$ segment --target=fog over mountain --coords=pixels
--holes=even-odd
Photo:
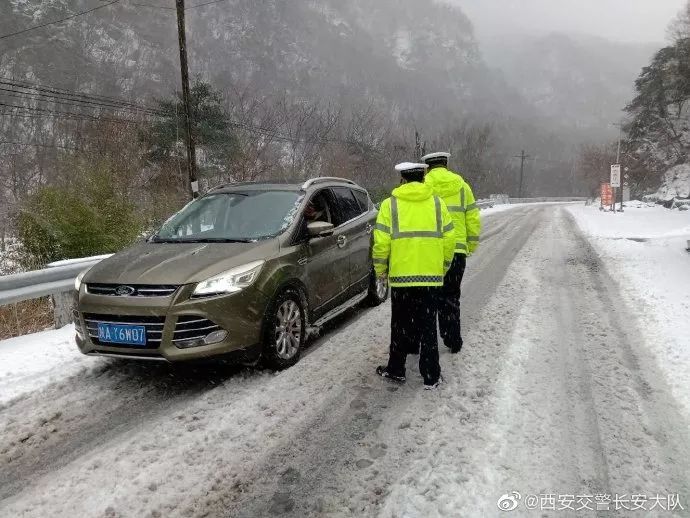
[[[502,35],[528,34],[534,36],[542,36],[552,32],[587,35],[622,42],[662,43],[666,38],[666,29],[669,22],[681,9],[685,3],[683,0],[484,0],[445,0],[454,5],[461,7],[475,25],[477,34],[480,39]]]
[[[550,119],[553,124],[583,129],[595,140],[603,136],[613,137],[617,131],[609,124],[623,117],[622,110],[632,97],[635,80],[654,52],[664,44],[668,23],[684,5],[684,0],[662,0],[651,2],[647,0],[565,0],[557,2],[546,0],[519,1],[515,0],[448,0],[450,4],[460,6],[473,23],[484,61],[541,114]]]

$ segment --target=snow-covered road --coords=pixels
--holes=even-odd
[[[442,367],[446,382],[438,392],[423,391],[421,379],[412,374],[406,386],[397,387],[373,376],[375,366],[385,362],[389,333],[390,305],[349,315],[316,342],[298,365],[278,374],[240,369],[205,370],[133,364],[100,359],[0,406],[0,516],[156,517],[371,516],[398,517],[497,516],[499,497],[514,490],[521,494],[513,516],[630,516],[632,512],[614,508],[613,495],[679,495],[685,511],[676,506],[675,514],[687,517],[690,507],[690,423],[684,407],[674,398],[667,377],[643,339],[644,314],[623,302],[616,284],[563,205],[522,206],[485,216],[485,237],[479,253],[470,260],[462,291],[466,346],[458,357],[442,350]],[[553,510],[526,510],[527,495],[573,495],[573,503],[555,501]],[[596,507],[595,495],[610,495],[609,511]],[[674,515],[660,510],[639,516]]]

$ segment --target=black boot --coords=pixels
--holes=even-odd
[[[405,375],[401,376],[397,376],[393,375],[387,371],[386,367],[382,366],[378,366],[376,369],[376,373],[380,376],[387,379],[400,383],[405,383],[406,379]]]

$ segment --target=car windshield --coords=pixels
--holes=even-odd
[[[301,193],[289,191],[243,191],[212,194],[190,203],[166,221],[158,232],[150,240],[154,242],[248,242],[276,236],[286,229],[294,217]]]

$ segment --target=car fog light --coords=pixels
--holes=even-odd
[[[210,333],[204,338],[196,338],[188,340],[182,340],[175,342],[176,347],[184,349],[189,348],[212,344],[220,342],[226,338],[228,333],[224,330],[217,330]]]
[[[217,330],[208,334],[204,339],[204,344],[211,344],[219,342],[223,340],[227,337],[227,331],[223,330]]]
[[[200,346],[205,345],[203,338],[197,338],[195,339],[178,341],[174,342],[176,347],[183,349],[196,347]]]

